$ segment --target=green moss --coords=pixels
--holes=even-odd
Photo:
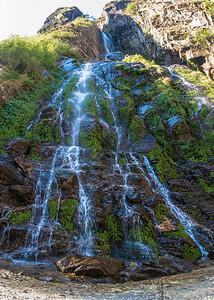
[[[91,115],[96,116],[98,115],[98,110],[97,108],[95,99],[92,97],[88,96],[84,101],[83,104],[83,108],[86,113],[90,113]]]
[[[122,233],[122,228],[120,223],[118,219],[114,214],[110,214],[107,218],[106,223],[106,229],[102,230],[99,231],[97,235],[99,239],[98,243],[99,244],[95,245],[95,249],[101,250],[104,251],[105,254],[110,254],[112,248],[115,243],[121,241],[123,236]]]
[[[135,15],[137,14],[139,10],[139,6],[138,2],[131,2],[133,3],[129,3],[126,8],[125,13],[125,14],[130,15]]]
[[[104,142],[106,138],[106,133],[99,123],[93,130],[87,133],[88,132],[81,132],[80,135],[80,144],[82,147],[89,148],[93,151],[92,157],[97,159],[97,155],[101,152],[103,145],[104,147]]]
[[[79,80],[78,76],[76,75],[74,75],[69,81],[69,83],[64,87],[63,96],[63,101],[66,101],[71,98],[73,94],[77,89],[77,84]]]
[[[13,223],[17,224],[21,224],[26,223],[30,220],[31,216],[31,212],[29,209],[28,211],[20,212],[16,212],[10,213],[8,217]]]
[[[123,62],[132,63],[139,62],[145,65],[147,69],[152,68],[156,68],[157,71],[160,75],[164,71],[163,68],[162,68],[152,60],[153,61],[150,61],[146,59],[142,56],[137,54],[133,55],[130,55],[124,58],[126,59],[123,59]],[[149,72],[149,70],[146,71]]]
[[[134,115],[131,120],[130,126],[129,127],[132,140],[135,142],[141,141],[146,134],[147,132],[146,128],[143,121],[138,115]]]
[[[67,146],[71,146],[72,144],[72,138],[69,136],[65,136],[64,139],[64,141]]]
[[[88,88],[87,89],[88,93],[90,93],[95,94],[96,92],[96,86],[95,82],[93,78],[89,78],[87,81],[87,84]]]
[[[207,97],[214,98],[214,85],[213,81],[207,78],[203,73],[199,71],[195,71],[190,69],[181,67],[178,67],[174,69],[176,72],[182,76],[187,80],[199,86],[204,86],[205,88],[204,92],[203,92]]]
[[[73,231],[73,223],[66,220],[67,219],[61,218],[60,217],[60,222],[62,226],[65,230],[68,230],[72,235]]]
[[[115,131],[114,130],[110,130],[110,147],[112,150],[116,150],[117,142],[118,138],[117,140],[117,135]]]
[[[186,160],[190,159],[191,160],[195,162],[201,162],[199,161],[206,162],[207,160],[207,155],[206,151],[203,146],[199,146],[196,139],[194,138],[190,139],[187,142],[179,141],[178,142],[180,152],[180,156]]]
[[[64,118],[65,122],[69,116],[70,118],[73,117],[74,113],[74,109],[73,104],[74,103],[68,102],[63,106],[63,110],[65,109]]]
[[[168,215],[170,216],[171,214],[170,210],[166,205],[162,203],[158,203],[155,208],[154,212],[155,212],[156,219],[161,223],[163,220],[163,216]]]
[[[159,145],[157,144],[154,150],[150,151],[147,155],[152,162],[153,160],[157,163],[155,165],[157,172],[158,177],[162,183],[164,183],[168,181],[179,177],[174,167],[173,162],[166,154],[163,150],[163,153]]]
[[[114,123],[114,120],[111,112],[110,105],[110,100],[108,99],[103,98],[105,97],[98,97],[97,101],[100,109],[100,116],[103,120],[111,125],[115,124]]]
[[[49,213],[51,218],[54,219],[56,218],[58,210],[58,202],[56,201],[49,201],[48,204]]]
[[[177,231],[166,233],[167,236],[172,237],[181,238],[185,239],[189,237],[188,236],[186,233],[185,229],[181,223],[180,222],[177,226]]]
[[[211,108],[205,105],[201,108],[200,112],[200,116],[204,119],[206,119],[211,110]]]
[[[36,161],[41,161],[42,158],[40,154],[40,150],[36,148],[39,146],[39,142],[36,140],[32,140],[34,141],[31,141],[30,146],[30,148],[29,152],[28,157]],[[26,137],[27,139],[27,136]]]
[[[121,241],[122,239],[122,228],[119,221],[115,215],[111,214],[110,214],[107,219],[107,223],[109,236],[111,238],[116,242]]]
[[[198,44],[201,44],[202,48],[205,49],[209,47],[209,44],[213,42],[214,40],[214,34],[212,30],[207,28],[203,29],[199,29],[195,31],[195,35],[194,42]]]
[[[131,232],[130,233],[133,239],[141,242],[147,244],[152,245],[154,249],[155,255],[157,256],[159,251],[158,251],[156,242],[155,241],[152,229],[152,224],[150,223],[146,223],[148,224],[143,224],[145,225],[141,228],[131,230]]]
[[[163,146],[164,149],[168,156],[173,157],[174,153],[174,149],[172,140],[168,133],[167,132],[159,115],[158,114],[157,110],[153,109],[150,110],[145,113],[144,117],[144,121],[147,126],[149,133],[151,133],[157,140],[160,145]]]
[[[211,13],[212,17],[214,17],[214,3],[210,0],[205,0],[203,4],[204,4],[204,9],[209,12]]]
[[[126,160],[126,158],[124,157],[122,158],[118,161],[118,163],[123,165],[127,163]]]
[[[198,178],[198,183],[207,193],[211,193],[214,192],[214,184],[213,179],[211,176],[211,180],[204,180],[202,177],[201,179],[198,175],[197,180]],[[211,175],[212,177],[212,172]]]
[[[73,215],[75,214],[78,203],[78,200],[74,199],[66,199],[63,201],[61,201],[60,206],[60,210],[63,214],[65,218],[69,221],[71,221]]]
[[[105,254],[110,254],[111,252],[111,247],[109,234],[105,229],[104,231],[100,231],[98,234],[99,242],[99,244],[95,245],[94,248],[98,250],[102,250]]]
[[[199,259],[201,255],[200,250],[196,247],[190,246],[189,244],[185,243],[184,243],[182,247],[181,246],[183,253],[183,258],[190,259]]]

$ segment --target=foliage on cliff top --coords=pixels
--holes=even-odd
[[[205,89],[203,92],[207,97],[214,98],[214,81],[211,81],[213,80],[207,78],[202,72],[193,70],[186,68],[180,67],[176,67],[174,70],[179,74],[182,76],[187,80],[195,84],[196,85],[205,87]]]

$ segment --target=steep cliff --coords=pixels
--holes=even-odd
[[[101,28],[108,31],[113,35],[114,39],[122,49],[128,53],[138,53],[143,55],[150,59],[157,59],[162,62],[170,64],[174,63],[178,63],[182,61],[190,61],[203,68],[209,78],[214,78],[214,50],[213,46],[214,36],[214,25],[213,21],[214,13],[214,4],[210,1],[187,1],[183,0],[179,1],[161,1],[157,0],[151,1],[139,1],[115,1],[111,2],[104,7],[103,13],[98,23]]]
[[[95,23],[86,18],[83,14],[79,9],[75,7],[67,8],[59,8],[46,19],[42,28],[37,33],[45,33],[54,32],[57,37],[65,43],[76,49],[79,53],[87,59],[91,59],[92,60],[97,59],[101,59],[104,49],[102,43],[102,35]]]

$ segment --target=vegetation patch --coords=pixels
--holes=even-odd
[[[106,254],[110,254],[111,252],[111,250],[115,243],[121,241],[123,236],[122,233],[122,228],[120,223],[118,219],[114,214],[110,214],[107,218],[106,223],[106,229],[104,230],[100,230],[98,233],[98,235],[99,241],[97,245],[95,245],[95,249],[101,250]]]
[[[182,247],[181,246],[183,253],[183,258],[190,259],[199,259],[201,256],[200,250],[196,247],[190,246],[189,244],[185,243],[184,243]]]
[[[104,142],[106,138],[107,133],[106,132],[100,124],[97,124],[92,131],[88,132],[81,132],[80,135],[80,144],[82,147],[89,148],[93,151],[92,158],[97,158],[98,155],[101,151],[104,145]]]
[[[126,162],[126,158],[124,157],[122,157],[119,161],[118,163],[122,165],[124,165],[128,162]]]
[[[131,122],[129,127],[132,140],[135,142],[141,141],[146,134],[147,132],[146,126],[145,126],[143,121],[138,115],[134,115],[132,118]]]
[[[49,213],[51,218],[54,219],[56,218],[58,210],[58,201],[49,201],[48,204]]]
[[[163,221],[163,217],[167,215],[170,216],[171,216],[171,213],[169,208],[163,203],[158,203],[155,208],[154,212],[155,212],[156,219],[161,223]]]
[[[205,89],[203,92],[205,96],[212,98],[214,98],[214,82],[206,77],[203,73],[199,71],[195,71],[190,69],[181,67],[178,67],[174,69],[177,73],[184,77],[184,78],[190,82],[191,82],[198,86],[202,86],[206,88]]]
[[[69,221],[71,221],[72,217],[76,211],[77,206],[79,201],[75,199],[69,199],[71,198],[67,199],[66,199],[60,203],[60,210],[63,214],[65,218]]]
[[[10,213],[8,217],[14,224],[18,224],[18,225],[26,223],[30,220],[31,216],[31,212],[29,209],[28,211],[20,212],[16,212]]]
[[[114,123],[114,121],[111,111],[110,104],[110,100],[103,97],[98,97],[97,101],[99,106],[100,112],[100,116],[103,120],[111,125],[115,124]]]
[[[152,245],[156,256],[158,256],[159,250],[158,252],[156,241],[155,243],[154,235],[152,229],[152,224],[150,223],[146,223],[148,224],[145,224],[141,227],[140,228],[131,230],[131,232],[130,233],[133,239],[143,243],[146,244]]]
[[[98,110],[96,104],[96,102],[94,98],[90,96],[89,96],[84,100],[83,104],[83,108],[86,113],[90,113],[91,115],[96,116],[98,115]]]
[[[169,232],[164,235],[166,235],[170,237],[175,237],[179,239],[180,238],[184,239],[188,238],[188,236],[185,230],[185,229],[181,223],[180,222],[177,226],[177,231]]]
[[[139,4],[136,2],[131,2],[133,3],[129,3],[126,8],[125,14],[130,15],[134,15],[138,13],[139,9]]]
[[[150,160],[155,162],[155,165],[158,177],[162,183],[166,183],[168,180],[172,180],[173,179],[178,178],[178,174],[175,169],[174,166],[175,163],[170,158],[163,149],[163,152],[158,144],[157,144],[155,148],[147,154]]]

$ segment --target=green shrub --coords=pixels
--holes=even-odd
[[[28,211],[20,212],[16,212],[10,213],[8,217],[13,223],[17,224],[21,224],[26,223],[30,220],[31,216],[31,212],[29,209]]]
[[[184,243],[182,247],[181,246],[183,253],[183,258],[190,259],[199,259],[201,255],[200,250],[196,247],[190,246],[189,244],[185,243]]]
[[[162,151],[159,145],[156,145],[155,149],[149,152],[147,155],[151,161],[155,161],[156,164],[155,165],[157,171],[157,175],[160,180],[162,183],[166,183],[169,180],[171,180],[179,177],[174,167],[174,162],[168,157],[164,151]]]
[[[127,163],[126,160],[126,158],[124,157],[122,158],[117,162],[122,165],[123,165]]]
[[[130,126],[129,127],[132,140],[135,142],[141,141],[146,134],[147,132],[146,128],[143,121],[138,115],[134,115],[131,120]]]
[[[159,251],[158,251],[156,242],[155,241],[152,229],[152,224],[150,223],[146,223],[148,224],[144,224],[141,228],[131,230],[131,232],[130,233],[133,239],[141,242],[147,244],[152,245],[154,249],[155,255],[157,256]]]
[[[130,15],[136,14],[138,12],[139,8],[139,4],[136,2],[132,3],[129,3],[126,8],[125,14]]]
[[[114,120],[111,112],[110,105],[110,100],[108,99],[103,98],[105,97],[98,97],[97,101],[100,109],[100,116],[103,120],[111,125],[115,124],[114,123]]]
[[[84,100],[83,104],[83,108],[86,113],[89,113],[94,116],[97,116],[98,112],[97,105],[96,107],[96,102],[94,98],[90,96],[89,96]]]
[[[49,201],[48,203],[48,207],[50,215],[51,218],[54,219],[56,218],[58,210],[58,202],[56,201]]]
[[[162,203],[158,203],[155,208],[154,212],[155,212],[156,219],[161,223],[163,220],[163,216],[167,215],[171,215],[170,209],[164,204]]]
[[[73,216],[76,211],[77,206],[78,204],[78,200],[74,199],[66,199],[60,203],[60,210],[63,214],[65,218],[69,221],[71,221],[71,220]]]

